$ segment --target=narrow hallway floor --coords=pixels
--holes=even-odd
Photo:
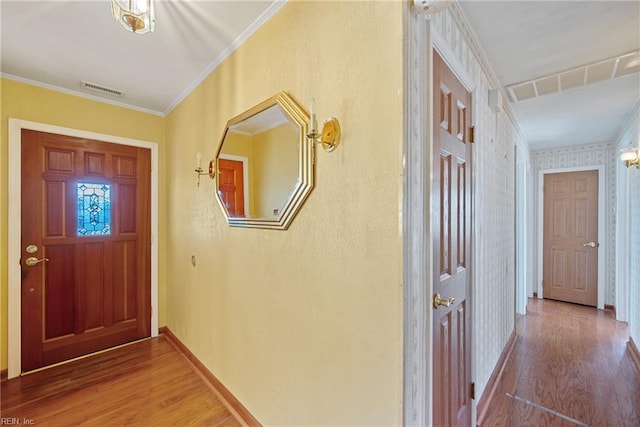
[[[627,346],[628,336],[627,324],[616,321],[612,312],[583,306],[548,300],[529,299],[527,314],[518,320],[516,344],[507,362],[502,376],[499,381],[494,395],[480,426],[640,426],[640,372],[634,362]]]

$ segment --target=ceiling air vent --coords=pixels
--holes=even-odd
[[[113,96],[120,97],[124,96],[124,92],[120,90],[89,82],[85,81],[81,81],[81,86],[86,89],[103,94],[107,94]]]
[[[506,86],[507,91],[512,101],[517,102],[583,86],[603,81],[634,73],[640,72],[640,52],[632,52],[607,59],[531,80]]]

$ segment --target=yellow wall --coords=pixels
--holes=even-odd
[[[402,2],[288,2],[280,12],[255,33],[167,116],[168,229],[167,262],[167,325],[262,424],[269,425],[402,425],[402,265],[400,212],[402,183]],[[340,119],[344,138],[335,153],[317,152],[316,186],[287,232],[228,227],[214,197],[214,184],[208,181],[197,188],[191,171],[195,152],[214,154],[227,120],[284,89],[307,108],[314,96],[319,121],[332,114]],[[197,267],[191,267],[191,254],[197,257]]]
[[[13,118],[71,128],[159,143],[159,159],[161,171],[164,167],[165,151],[164,144],[165,136],[164,117],[144,113],[82,98],[5,79],[0,79],[0,219],[0,369],[7,369],[7,320],[8,266],[7,262],[8,200],[8,118]],[[165,186],[165,177],[161,172],[159,182],[159,235],[160,260],[159,285],[159,323],[164,326],[164,293],[165,289],[164,272],[164,252],[165,198],[162,193]]]

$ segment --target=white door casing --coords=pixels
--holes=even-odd
[[[629,230],[630,226],[629,205],[630,192],[629,179],[628,174],[633,172],[633,170],[624,166],[623,162],[618,162],[616,172],[617,178],[616,186],[617,190],[616,205],[616,225],[615,242],[616,246],[615,250],[616,258],[615,272],[616,284],[616,295],[615,308],[616,320],[625,322],[629,322],[630,312],[629,260],[630,256]]]
[[[404,291],[403,316],[404,339],[403,358],[403,425],[431,425],[433,417],[432,398],[433,394],[432,303],[432,272],[431,221],[430,217],[432,162],[431,142],[432,138],[433,89],[432,50],[436,50],[465,87],[472,93],[471,122],[475,122],[475,84],[444,39],[434,28],[426,15],[418,14],[409,2],[404,2],[403,16],[404,22],[404,58],[405,70],[403,90],[404,95],[403,190],[403,287]],[[475,324],[476,312],[473,302],[476,251],[473,224],[472,226],[472,256],[470,269],[471,277],[472,324]],[[470,355],[471,359],[471,379],[475,379],[475,347],[472,340]],[[473,221],[475,185],[472,178],[471,200]],[[472,401],[472,421],[475,422],[476,402]],[[471,166],[475,165],[475,151],[472,150]]]
[[[545,174],[594,170],[598,170],[598,238],[599,242],[598,253],[598,260],[597,309],[604,309],[604,305],[606,272],[606,267],[608,240],[606,232],[606,209],[607,191],[604,165],[539,170],[538,175],[538,201],[537,218],[538,248],[537,252],[538,256],[537,261],[538,281],[538,298],[544,298],[542,285],[543,271],[543,229],[544,207],[544,194],[543,187]]]

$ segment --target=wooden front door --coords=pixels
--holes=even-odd
[[[219,177],[218,190],[228,212],[230,217],[245,217],[244,196],[244,188],[243,165],[242,161],[218,158]]]
[[[598,252],[598,170],[576,172],[547,174],[544,177],[543,291],[544,298],[552,299],[592,306],[597,306]]]
[[[22,278],[21,305],[21,371],[27,371],[145,337],[150,336],[151,313],[150,288],[150,150],[28,130],[22,130],[21,258]]]
[[[469,426],[471,422],[471,348],[470,283],[471,277],[469,273],[471,220],[471,142],[469,137],[470,123],[471,95],[434,50],[433,61],[434,119],[432,204],[431,211],[433,222],[432,230],[434,251],[433,268],[434,272],[433,349],[433,423],[437,426]],[[444,300],[436,306],[436,296]]]

